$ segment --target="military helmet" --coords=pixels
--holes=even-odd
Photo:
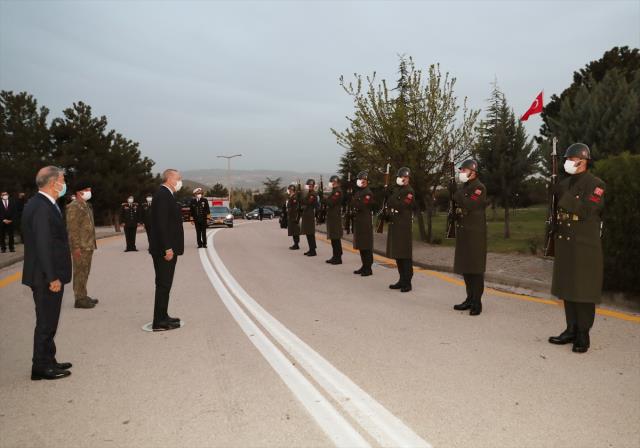
[[[473,159],[468,159],[464,161],[460,167],[460,169],[469,169],[473,171],[478,171],[478,162]]]
[[[368,180],[368,172],[366,171],[360,171],[357,175],[357,179],[360,180]]]
[[[591,160],[590,149],[586,144],[582,143],[574,143],[568,147],[564,155],[564,158],[577,157],[582,159]]]
[[[397,172],[397,177],[406,177],[411,175],[410,169],[407,167],[401,167]]]
[[[332,175],[329,180],[329,182],[339,182],[340,180],[339,176],[335,175]]]
[[[306,181],[306,185],[315,185],[315,180],[310,178]]]

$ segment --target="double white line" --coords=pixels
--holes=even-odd
[[[431,445],[414,433],[411,429],[289,330],[260,306],[240,285],[229,272],[215,250],[214,237],[218,230],[213,230],[208,237],[208,250],[199,252],[202,264],[213,286],[229,311],[244,332],[326,434],[337,447],[370,447],[369,443],[323,394],[295,367],[300,367],[365,431],[383,447],[430,447]],[[252,318],[297,362],[295,366],[267,336]]]

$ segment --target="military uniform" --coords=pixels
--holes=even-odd
[[[294,244],[290,248],[291,250],[295,250],[299,249],[300,233],[300,226],[299,199],[298,194],[293,194],[288,197],[286,207],[288,236],[292,236]]]
[[[362,267],[353,273],[358,274],[365,276],[372,275],[373,253],[373,234],[372,209],[374,198],[370,188],[367,186],[355,192],[351,200],[351,205],[353,212],[353,248],[359,250],[361,259]]]
[[[471,315],[480,314],[482,307],[481,300],[484,290],[484,275],[486,268],[487,242],[487,229],[485,212],[487,195],[486,188],[477,177],[466,183],[454,193],[454,199],[456,206],[456,240],[454,264],[454,272],[463,276],[465,283],[467,297],[463,303],[454,307],[457,310],[471,309]]]
[[[400,277],[398,282],[394,285],[390,285],[391,289],[401,289],[401,291],[406,292],[411,290],[411,281],[413,276],[412,253],[412,243],[413,211],[415,204],[415,193],[412,187],[408,185],[395,187],[388,200],[388,205],[390,209],[390,221],[388,227],[388,234],[386,252],[387,257],[395,259]]]
[[[316,191],[310,190],[300,198],[302,211],[302,216],[301,233],[306,235],[309,247],[309,251],[304,254],[308,256],[316,256],[315,224],[315,213],[318,202],[318,195]],[[309,185],[308,181],[307,185]]]
[[[97,249],[95,230],[94,217],[92,207],[88,202],[81,200],[76,200],[69,203],[66,207],[66,224],[68,232],[70,249],[73,255],[72,259],[73,263],[73,287],[75,299],[75,307],[80,308],[92,308],[94,304],[87,292],[87,283],[91,268],[93,252]],[[79,257],[73,253],[78,250],[80,251]]]
[[[340,187],[334,187],[331,192],[331,193],[326,199],[327,210],[326,219],[327,236],[331,241],[333,257],[327,261],[327,263],[334,264],[342,264],[342,254],[343,254],[341,241],[343,234],[342,218],[341,213],[343,201],[343,193]]]
[[[574,342],[573,351],[586,352],[590,346],[589,333],[595,319],[595,305],[601,302],[601,294],[603,278],[603,258],[600,234],[601,230],[601,216],[604,206],[605,182],[586,171],[568,177],[559,182],[555,189],[558,199],[558,224],[555,234],[555,255],[551,291],[553,295],[564,301],[565,314],[567,329],[560,336],[550,338],[549,342],[560,344]],[[585,159],[590,159],[588,146],[578,143],[568,147],[565,157],[570,157],[576,154]]]
[[[193,198],[190,203],[190,208],[191,218],[195,225],[198,248],[207,248],[206,234],[207,224],[207,219],[210,214],[210,207],[206,198],[202,197],[199,199]]]
[[[151,209],[152,203],[147,201],[139,205],[139,220],[144,226],[150,248],[151,242]]]
[[[126,242],[126,247],[125,252],[132,251],[137,251],[136,244],[136,237],[137,227],[139,223],[139,213],[138,211],[139,207],[136,202],[130,203],[126,202],[121,205],[120,220],[124,225],[124,227]]]

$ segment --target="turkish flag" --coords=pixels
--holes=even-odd
[[[520,119],[522,121],[528,120],[529,116],[535,114],[541,113],[543,109],[543,92],[541,91],[537,96],[533,103],[532,103],[530,107]]]

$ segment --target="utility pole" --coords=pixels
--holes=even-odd
[[[240,157],[243,155],[241,154],[237,154],[228,156],[223,155],[219,155],[216,157],[220,158],[224,158],[227,159],[227,182],[228,194],[229,208],[231,208],[231,191],[230,170],[230,165],[231,159],[236,157]]]

